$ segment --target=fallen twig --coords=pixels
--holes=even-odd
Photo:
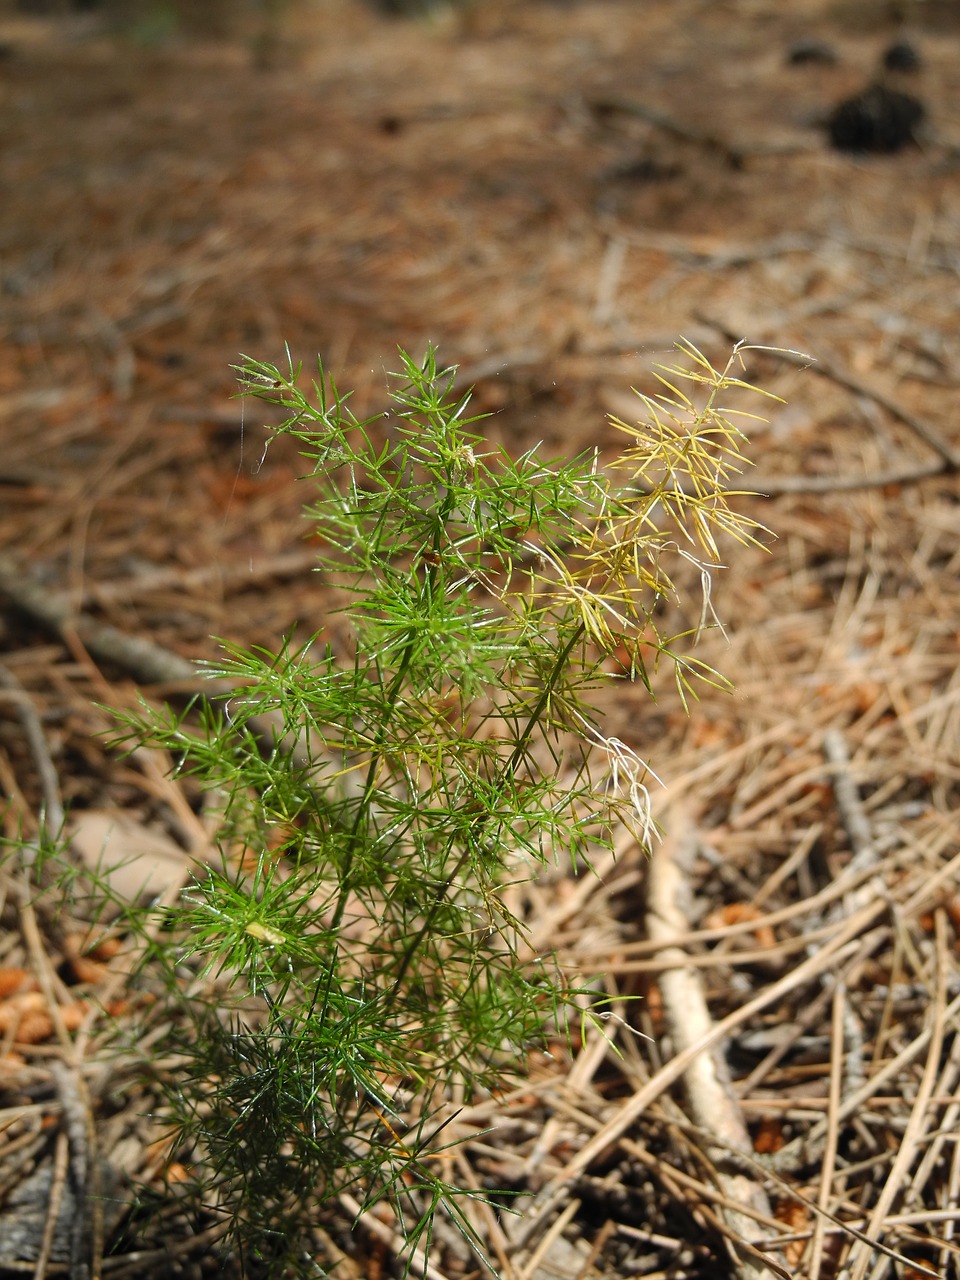
[[[58,775],[49,751],[41,722],[29,695],[6,665],[0,664],[0,687],[17,707],[27,744],[34,761],[43,797],[44,811],[42,821],[48,833],[55,836],[63,828],[64,814]]]
[[[893,471],[887,476],[875,477],[870,481],[870,488],[882,484],[895,484],[925,478],[948,470],[954,472],[960,470],[960,452],[935,427],[913,413],[891,396],[858,378],[829,359],[788,350],[767,348],[770,353],[786,363],[814,372],[853,393],[873,402],[907,427],[941,458],[941,464],[934,469],[919,468]],[[743,339],[723,322],[712,317],[700,317],[731,341],[739,341]],[[865,487],[850,478],[831,481],[834,488]],[[806,483],[806,477],[796,477],[784,481],[785,486]],[[782,492],[807,490],[787,487]],[[817,478],[817,484],[824,483],[831,478]],[[772,487],[776,483],[772,478],[769,483]]]
[[[960,452],[931,425],[911,412],[892,397],[856,377],[830,360],[819,357],[810,366],[811,370],[834,382],[855,394],[872,401],[910,429],[920,439],[939,455],[952,471],[960,470]],[[791,353],[786,352],[781,355],[788,363],[801,364]]]
[[[660,109],[649,107],[638,101],[617,96],[589,99],[588,105],[595,113],[608,115],[618,112],[636,117],[673,136],[718,154],[731,169],[742,169],[744,162],[744,152],[713,133],[677,119]]]
[[[70,608],[61,596],[27,577],[22,569],[4,555],[0,560],[0,591],[8,597],[20,611],[39,622],[48,630],[61,637],[69,630],[73,631],[94,656],[114,662],[144,683],[184,685],[192,688],[198,685],[198,672],[195,665],[150,641],[127,635],[111,625],[100,623],[83,613],[71,614]]]
[[[100,623],[81,612],[72,614],[63,597],[29,580],[8,557],[0,556],[0,589],[20,611],[68,642],[73,634],[93,656],[120,666],[140,682],[174,687],[179,691],[211,701],[230,696],[236,690],[231,681],[206,678],[199,667],[151,641],[128,635],[109,624]],[[267,713],[249,718],[245,723],[267,748],[272,749],[285,737],[280,720]],[[284,742],[297,767],[309,767],[311,760],[309,744],[302,740]]]
[[[817,1194],[817,1203],[820,1210],[815,1219],[810,1254],[810,1280],[819,1280],[824,1258],[825,1231],[836,1162],[839,1131],[839,1114],[843,1076],[843,1017],[846,1000],[846,988],[840,980],[834,986],[833,993],[831,1027],[831,1054],[827,1116],[828,1127],[821,1161],[820,1182]]]
[[[954,468],[945,459],[938,462],[894,468],[888,471],[870,474],[841,476],[832,475],[810,476],[750,476],[751,487],[743,492],[760,497],[772,497],[796,494],[826,494],[838,492],[849,492],[915,484],[932,477],[949,473]]]
[[[874,900],[838,926],[835,936],[793,970],[712,1026],[709,1032],[665,1064],[576,1152],[562,1169],[542,1188],[527,1211],[514,1244],[518,1245],[537,1231],[541,1219],[552,1211],[556,1204],[565,1198],[567,1184],[590,1165],[603,1151],[622,1136],[656,1098],[680,1078],[699,1055],[724,1039],[736,1028],[796,988],[801,987],[841,961],[851,945],[877,917],[887,911],[887,902]]]
[[[831,778],[834,798],[854,856],[847,871],[859,871],[871,866],[875,862],[876,854],[872,832],[850,770],[850,756],[844,736],[838,728],[832,726],[823,735],[824,753],[831,767]]]
[[[294,551],[261,557],[235,564],[205,564],[189,569],[182,566],[160,567],[112,582],[101,582],[86,586],[80,603],[105,605],[117,600],[125,602],[156,592],[171,589],[187,591],[209,588],[224,592],[260,587],[266,581],[298,577],[316,567],[317,557],[316,548],[305,547]]]
[[[686,964],[686,953],[678,943],[690,932],[680,901],[685,891],[683,864],[690,861],[697,845],[693,831],[684,828],[654,850],[647,880],[647,933],[664,947],[660,959],[673,961],[674,967],[662,971],[658,983],[675,1053],[680,1053],[708,1040],[713,1026],[698,972]],[[719,1134],[725,1147],[752,1152],[751,1142],[716,1041],[712,1049],[693,1058],[683,1075],[692,1119],[699,1128]],[[764,1277],[783,1268],[783,1258],[766,1259],[761,1248],[766,1238],[747,1240],[747,1233],[756,1234],[756,1221],[729,1207],[722,1214],[734,1241],[750,1245],[747,1256],[741,1259],[740,1274],[746,1278]],[[735,1204],[744,1205],[769,1218],[772,1210],[763,1187],[754,1178],[719,1168],[716,1175],[719,1187]]]

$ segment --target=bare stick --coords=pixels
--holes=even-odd
[[[104,1206],[101,1173],[91,1102],[77,1057],[78,1065],[72,1070],[60,1063],[53,1063],[51,1068],[61,1105],[61,1122],[69,1143],[70,1177],[75,1199],[75,1215],[70,1232],[71,1265],[77,1273],[84,1269],[92,1280],[100,1280],[104,1238]],[[87,1253],[89,1265],[85,1265],[82,1256]]]
[[[567,1184],[590,1165],[603,1151],[620,1138],[658,1096],[680,1078],[697,1056],[725,1038],[736,1028],[790,992],[804,985],[838,964],[848,948],[873,921],[889,909],[885,901],[873,901],[838,926],[838,932],[815,953],[778,981],[715,1024],[707,1034],[669,1061],[621,1107],[541,1190],[528,1210],[518,1236],[528,1239],[537,1229],[541,1218],[550,1212],[553,1205],[565,1197]]]
[[[0,556],[0,592],[6,595],[18,609],[69,643],[74,635],[94,657],[121,666],[142,683],[172,685],[210,701],[227,697],[236,690],[230,681],[205,678],[197,665],[151,641],[125,634],[109,624],[100,623],[83,613],[73,614],[63,597],[30,580],[8,557]],[[246,725],[269,750],[282,741],[296,767],[309,768],[312,757],[309,744],[303,739],[286,738],[279,718],[266,713],[247,719]]]
[[[854,856],[848,869],[858,871],[873,864],[876,858],[876,853],[871,828],[850,770],[850,758],[844,734],[838,728],[830,728],[823,735],[824,753],[831,767],[833,794]]]
[[[44,824],[48,832],[55,835],[63,828],[64,814],[58,775],[48,748],[45,734],[38,714],[27,692],[9,669],[0,663],[0,684],[9,699],[15,703],[21,720],[26,741],[34,761],[43,796],[44,810]]]
[[[822,1212],[829,1209],[830,1193],[835,1167],[839,1130],[838,1118],[841,1099],[841,1087],[843,1076],[843,1016],[846,993],[844,984],[841,980],[834,985],[831,1027],[831,1061],[827,1119],[828,1127],[821,1164],[820,1181],[817,1202]],[[817,1215],[814,1226],[810,1263],[810,1280],[819,1280],[824,1257],[823,1248],[827,1220],[822,1213]]]
[[[892,397],[856,377],[829,359],[786,350],[768,348],[770,354],[788,363],[820,375],[853,393],[873,402],[907,427],[943,460],[938,470],[960,471],[960,452],[934,427],[924,419],[918,417]],[[704,315],[703,319],[725,337],[735,341],[740,339],[721,321]],[[900,482],[895,479],[890,483]]]
[[[829,360],[818,357],[810,367],[814,373],[818,373],[855,394],[872,401],[906,426],[944,460],[951,470],[960,470],[960,453],[939,431],[924,420],[918,417],[892,397],[861,380]],[[782,357],[790,363],[802,363],[793,358],[792,353],[784,353]]]
[[[0,590],[24,613],[43,624],[47,629],[62,637],[71,628],[90,652],[99,658],[115,662],[144,683],[185,684],[193,688],[198,682],[198,673],[195,665],[149,641],[126,635],[110,625],[99,623],[82,613],[71,617],[69,606],[58,594],[31,580],[7,557],[0,557]]]
[[[675,137],[717,153],[731,169],[742,169],[744,161],[744,153],[716,135],[698,127],[679,120],[656,108],[649,107],[633,99],[612,96],[591,101],[587,104],[596,112],[610,114],[618,112],[636,117]]]
[[[743,492],[762,497],[771,497],[795,494],[827,494],[837,492],[846,492],[913,484],[932,477],[944,474],[953,469],[945,459],[936,462],[906,466],[879,473],[847,476],[782,476],[778,477],[750,476],[751,488]]]
[[[126,602],[152,593],[166,590],[193,591],[212,588],[220,592],[240,591],[260,585],[265,581],[298,577],[316,567],[317,553],[315,548],[304,548],[232,564],[205,564],[189,569],[178,566],[157,567],[131,577],[85,585],[81,599],[82,604],[94,603],[104,605],[117,600]]]
[[[33,1276],[34,1280],[45,1280],[51,1256],[56,1239],[62,1204],[67,1182],[69,1163],[69,1144],[66,1132],[61,1129],[56,1140],[48,1206],[45,1218],[43,1234],[38,1252]]]
[[[686,954],[678,942],[689,934],[689,926],[680,902],[689,891],[683,876],[696,851],[696,832],[684,821],[679,832],[654,849],[648,874],[646,926],[649,937],[665,946],[660,958],[676,965],[660,974],[659,985],[674,1051],[680,1053],[709,1039],[713,1024],[698,971],[686,964]],[[683,1076],[692,1120],[700,1128],[722,1138],[724,1151],[730,1148],[752,1153],[751,1142],[718,1045],[715,1041],[713,1049],[701,1052],[691,1061]],[[729,1207],[722,1214],[734,1242],[744,1241],[752,1246],[746,1257],[741,1255],[739,1273],[745,1280],[759,1280],[772,1274],[761,1252],[764,1238],[750,1240],[757,1232],[757,1222]],[[772,1216],[770,1203],[761,1183],[741,1172],[732,1172],[717,1169],[717,1184],[733,1203],[746,1205],[768,1218]],[[772,1261],[781,1268],[785,1259],[775,1255]]]

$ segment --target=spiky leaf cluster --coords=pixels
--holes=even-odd
[[[609,679],[610,653],[644,682],[662,659],[673,661],[682,691],[697,677],[720,679],[658,630],[658,604],[674,592],[673,565],[693,561],[705,585],[697,631],[709,620],[709,584],[722,536],[750,542],[758,529],[729,505],[745,439],[724,397],[749,389],[734,373],[739,351],[721,371],[686,344],[686,365],[663,370],[661,394],[641,397],[638,423],[615,422],[630,442],[619,456],[548,460],[537,447],[515,457],[485,441],[451,370],[402,355],[387,414],[361,421],[323,369],[307,391],[299,369],[245,359],[238,369],[242,391],[281,408],[284,420],[273,432],[296,439],[311,468],[309,517],[319,570],[342,600],[353,634],[348,652],[322,638],[273,653],[228,646],[209,672],[235,689],[229,701],[197,722],[163,713],[136,721],[138,739],[170,749],[220,803],[222,866],[204,872],[166,922],[169,932],[154,949],[176,987],[189,972],[195,993],[181,1048],[190,1068],[174,1089],[176,1123],[184,1143],[196,1143],[216,1172],[220,1208],[261,1258],[297,1236],[319,1204],[350,1191],[363,1206],[388,1197],[411,1242],[429,1236],[433,1210],[445,1203],[467,1230],[457,1197],[432,1158],[447,1090],[491,1088],[551,1026],[563,1026],[580,993],[565,986],[549,957],[532,955],[509,889],[538,862],[561,857],[582,869],[620,821],[631,821],[642,841],[652,838],[645,763],[629,745],[605,733],[593,694]],[[264,717],[275,727],[264,747]]]

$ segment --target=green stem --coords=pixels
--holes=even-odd
[[[526,745],[565,669],[572,651],[585,635],[585,625],[581,622],[557,656],[553,668],[540,696],[523,729],[508,760],[501,771],[498,779],[501,783],[511,776],[519,763]],[[406,948],[393,983],[385,999],[385,1010],[389,1011],[395,1003],[401,985],[424,938],[431,929],[434,920],[451,886],[469,858],[469,843],[460,855],[451,872],[437,889],[420,928]],[[489,814],[477,820],[478,833],[477,844],[483,837],[482,828],[489,819]],[[452,836],[448,852],[454,841]]]
[[[412,635],[405,645],[397,670],[387,692],[385,701],[388,709],[377,732],[367,773],[353,824],[349,834],[351,845],[343,875],[338,901],[331,923],[331,929],[336,930],[342,922],[350,887],[350,879],[355,847],[361,823],[367,811],[383,756],[383,750],[398,696],[411,662],[416,645],[416,637]]]
[[[386,693],[385,702],[387,710],[377,732],[363,788],[350,834],[350,847],[343,873],[336,907],[331,922],[331,931],[335,932],[342,923],[351,885],[351,873],[361,824],[367,812],[384,752],[384,747],[400,693],[415,652],[417,643],[417,633],[412,631],[402,651],[397,669]],[[441,510],[434,540],[436,549],[441,546],[441,533],[445,525],[451,502],[449,497]],[[428,584],[431,594],[436,582],[436,569],[431,566],[428,570]],[[311,1015],[318,1002],[319,983],[311,1005]],[[333,978],[332,967],[325,985],[328,992]],[[406,957],[402,968],[405,973],[408,962]]]

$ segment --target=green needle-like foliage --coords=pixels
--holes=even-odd
[[[281,407],[286,420],[272,431],[298,440],[311,467],[309,516],[321,573],[344,601],[354,640],[341,652],[322,639],[273,653],[227,646],[209,674],[232,681],[235,695],[200,723],[165,711],[132,722],[138,741],[170,749],[221,806],[222,866],[201,871],[151,949],[179,994],[181,1070],[169,1088],[173,1125],[207,1179],[206,1200],[224,1216],[261,1274],[296,1274],[321,1206],[348,1192],[363,1207],[389,1201],[409,1245],[428,1243],[433,1215],[442,1206],[470,1237],[461,1191],[443,1178],[448,1097],[493,1088],[545,1034],[581,1017],[585,993],[566,987],[550,958],[532,955],[505,891],[545,861],[563,858],[580,871],[623,821],[646,843],[653,837],[645,764],[629,745],[605,733],[594,693],[610,680],[611,654],[645,684],[662,659],[673,663],[684,695],[695,678],[720,679],[678,646],[711,620],[709,587],[721,537],[753,542],[758,528],[729,504],[743,461],[739,413],[722,405],[727,392],[742,393],[738,350],[722,371],[684,344],[685,364],[664,371],[661,395],[639,397],[640,423],[616,422],[629,441],[620,457],[550,461],[534,448],[516,458],[484,441],[450,370],[439,369],[432,349],[420,364],[402,353],[387,415],[360,422],[324,370],[306,391],[299,370],[245,359],[238,369],[242,392]],[[683,637],[660,634],[658,605],[676,594],[671,575],[685,562],[699,571],[704,597]],[[275,739],[264,747],[263,717],[273,717]]]

